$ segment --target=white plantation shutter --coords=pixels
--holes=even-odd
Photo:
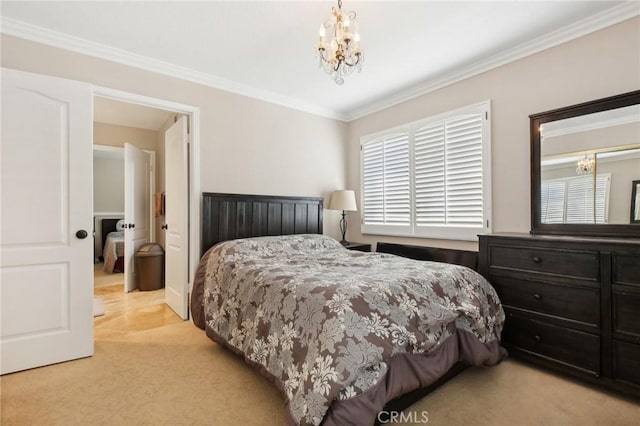
[[[416,226],[439,225],[446,223],[445,171],[445,136],[444,123],[438,123],[416,130],[414,137],[415,179],[415,198]]]
[[[482,135],[482,114],[459,116],[417,129],[414,135],[416,227],[425,226],[445,225],[482,227],[483,218]]]
[[[482,117],[479,113],[450,119],[445,122],[446,132],[446,185],[445,189],[447,202],[446,225],[482,227],[483,215],[482,192],[483,192],[482,165]]]
[[[567,192],[566,223],[579,224],[591,224],[595,223],[602,224],[608,223],[608,204],[610,180],[610,174],[598,174],[595,181],[595,198],[594,195],[594,184],[592,175],[584,176],[573,178],[567,182]]]
[[[583,176],[570,179],[566,182],[567,186],[566,209],[565,223],[576,224],[593,223],[593,205],[594,201],[593,196],[593,188],[591,176]]]
[[[595,210],[596,208],[595,217],[596,223],[600,224],[604,224],[608,223],[608,215],[609,199],[610,189],[611,173],[606,173],[608,174],[597,175],[595,189],[596,190],[595,197]]]
[[[408,132],[388,134],[363,145],[362,149],[363,163],[363,223],[370,225],[410,225],[411,206],[410,189],[409,138]]]
[[[592,175],[556,179],[543,181],[541,187],[541,217],[542,223],[552,224],[556,223],[579,224],[608,223],[608,209],[610,186],[610,174],[597,174],[595,185],[595,199],[594,195],[594,184]]]
[[[490,198],[489,141],[489,101],[407,125],[401,130],[397,129],[362,138],[362,232],[385,235],[397,235],[470,240],[476,240],[478,233],[489,232]]]
[[[541,219],[542,223],[555,224],[564,223],[565,200],[566,186],[565,181],[543,181],[541,188]]]
[[[383,139],[366,144],[362,147],[363,167],[363,201],[362,206],[364,223],[379,225],[384,224],[384,164]]]

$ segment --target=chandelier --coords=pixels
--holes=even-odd
[[[356,69],[360,72],[364,56],[360,49],[360,37],[356,20],[356,13],[352,11],[343,14],[341,9],[342,5],[342,1],[338,0],[338,8],[332,7],[332,15],[320,26],[319,35],[320,39],[316,47],[319,59],[319,66],[323,68],[338,85],[342,85],[344,81],[343,77],[348,76]]]
[[[584,175],[591,174],[593,171],[595,162],[593,157],[588,157],[590,156],[586,155],[582,159],[578,160],[576,167],[576,173],[579,175]]]

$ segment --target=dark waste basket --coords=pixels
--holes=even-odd
[[[140,291],[146,291],[157,290],[163,287],[164,263],[164,251],[161,245],[154,243],[149,243],[141,246],[135,254],[135,264],[137,279],[137,284]]]

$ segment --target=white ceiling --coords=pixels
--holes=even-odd
[[[343,9],[357,11],[365,60],[361,73],[347,77],[343,86],[338,86],[319,68],[314,50],[318,29],[336,2],[321,1],[131,2],[23,2],[1,1],[3,32],[138,66],[330,117],[349,120],[521,57],[640,14],[640,2],[592,1],[444,1],[343,1]]]

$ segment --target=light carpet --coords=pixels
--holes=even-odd
[[[283,398],[273,385],[246,365],[241,359],[211,341],[190,322],[180,322],[163,327],[96,341],[94,357],[7,375],[1,378],[2,425],[284,425],[288,422]],[[495,368],[470,368],[407,410],[422,416],[425,410],[430,425],[638,425],[640,407],[630,400],[556,376],[509,359]],[[423,423],[424,417],[413,417]]]

